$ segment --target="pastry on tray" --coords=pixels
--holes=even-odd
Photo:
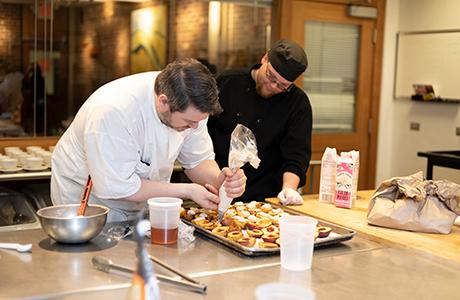
[[[225,214],[221,225],[218,221],[217,212],[200,208],[192,207],[181,211],[181,217],[206,230],[210,231],[214,234],[227,239],[244,247],[256,249],[277,249],[280,245],[279,218],[287,213],[280,208],[276,208],[267,203],[262,203],[253,201],[249,203],[237,202],[231,205]],[[315,239],[328,237],[332,231],[332,228],[318,224],[315,234]]]

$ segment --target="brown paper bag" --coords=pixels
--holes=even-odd
[[[423,172],[418,173],[405,177],[395,177],[383,182],[374,194],[369,204],[367,217],[369,224],[411,231],[449,234],[457,215],[453,211],[460,212],[459,186],[451,182],[445,181],[427,181],[423,179]]]

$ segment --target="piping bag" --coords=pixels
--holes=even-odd
[[[246,163],[249,162],[251,166],[257,169],[260,163],[257,153],[257,146],[255,136],[251,130],[243,125],[237,124],[231,135],[229,154],[228,161],[228,165],[232,172],[236,172],[240,168]],[[218,207],[218,219],[221,224],[221,222],[225,213],[228,209],[233,199],[228,197],[223,183],[219,190],[219,195],[220,201]]]

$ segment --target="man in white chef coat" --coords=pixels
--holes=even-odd
[[[242,170],[232,173],[227,167],[220,170],[214,159],[212,142],[208,134],[206,124],[208,116],[221,112],[215,80],[205,66],[193,59],[182,59],[169,64],[160,72],[147,72],[124,77],[108,83],[96,90],[81,107],[72,123],[57,143],[52,158],[51,199],[54,204],[79,203],[88,175],[92,175],[93,187],[89,201],[90,204],[100,204],[111,208],[108,221],[122,221],[134,219],[137,213],[149,198],[159,196],[167,196],[193,200],[202,207],[209,209],[216,209],[219,202],[218,190],[223,181],[228,197],[235,198],[244,193],[246,178]],[[169,183],[175,160],[178,160],[193,183]]]

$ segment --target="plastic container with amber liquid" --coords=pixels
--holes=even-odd
[[[177,242],[180,217],[180,208],[182,204],[182,200],[178,198],[166,197],[160,197],[158,198],[152,198],[148,200],[150,218],[151,228],[151,242],[154,244],[173,244]]]

